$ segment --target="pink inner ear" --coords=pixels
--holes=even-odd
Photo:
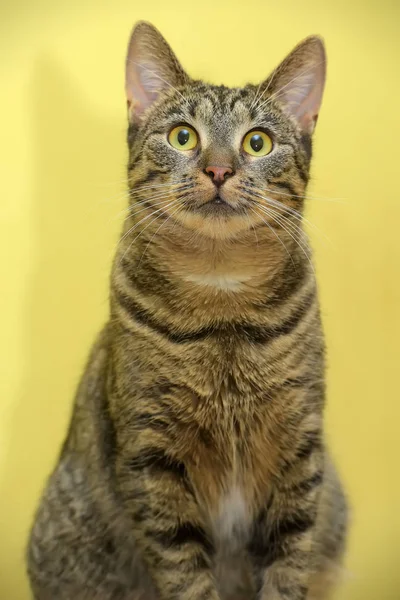
[[[276,76],[269,80],[274,83],[272,97],[281,102],[286,112],[295,118],[302,131],[311,134],[315,126],[321,104],[325,80],[325,52],[323,42],[317,37],[310,37],[298,45],[281,64],[275,72]]]
[[[134,31],[129,44],[126,62],[126,71],[125,88],[129,109],[129,117],[133,119],[140,117],[143,113],[154,101],[163,87],[163,83],[161,79],[157,74],[158,66],[156,62],[152,60],[152,52],[151,47],[142,36]],[[147,31],[143,32],[146,36]]]
[[[319,78],[317,73],[313,70],[313,72],[307,75],[304,75],[303,81],[300,82],[293,99],[291,100],[293,108],[293,113],[296,117],[302,129],[311,133],[314,128],[318,115],[322,98],[323,88],[323,81]]]
[[[154,102],[163,86],[161,79],[157,76],[152,63],[136,60],[128,56],[127,62],[126,83],[126,94],[130,110],[139,116]]]
[[[167,43],[158,31],[148,23],[140,22],[135,27],[132,33],[128,48],[126,63],[126,82],[125,86],[130,119],[140,119],[144,111],[152,105],[162,90],[169,86],[173,87],[186,80],[186,76],[178,61]]]
[[[140,110],[140,109],[145,103],[145,95],[136,72],[136,69],[131,68],[128,76],[127,76],[125,89],[128,102],[128,105],[136,110]]]
[[[324,79],[324,74],[322,69],[318,69],[318,66],[312,65],[308,73],[304,68],[304,73],[297,76],[287,86],[285,90],[282,90],[282,95],[278,94],[282,99],[285,105],[286,110],[296,118],[302,130],[312,134],[319,111],[322,98]]]

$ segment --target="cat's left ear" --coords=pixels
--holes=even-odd
[[[326,67],[326,56],[324,44],[321,38],[317,36],[311,36],[302,41],[284,60],[263,84],[262,89],[266,91],[265,98],[272,97],[282,104],[283,109],[290,115],[294,117],[303,134],[311,135],[315,127],[322,99],[325,81]]]
[[[180,86],[189,79],[169,45],[157,29],[149,23],[143,21],[136,24],[131,35],[126,60],[126,81],[125,85],[129,118],[130,122],[140,122],[143,114],[166,88]]]

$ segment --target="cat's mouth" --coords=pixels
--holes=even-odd
[[[217,206],[230,206],[218,193],[213,199],[205,203],[207,204]]]
[[[232,214],[238,212],[237,209],[224,199],[217,193],[212,199],[208,200],[200,205],[201,206],[196,207],[196,211],[203,213],[201,214],[227,215]]]

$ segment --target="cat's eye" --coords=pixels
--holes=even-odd
[[[168,140],[171,146],[178,150],[185,151],[192,150],[197,146],[198,142],[198,135],[194,129],[187,125],[179,125],[171,130],[168,136]]]
[[[273,145],[272,141],[268,134],[263,131],[255,131],[253,130],[246,134],[243,141],[243,148],[245,152],[251,155],[256,157],[260,157],[265,156],[271,152]]]

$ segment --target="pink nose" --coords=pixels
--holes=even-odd
[[[214,183],[219,187],[228,177],[233,175],[233,171],[230,167],[220,166],[209,166],[205,168],[205,173],[211,177]]]

